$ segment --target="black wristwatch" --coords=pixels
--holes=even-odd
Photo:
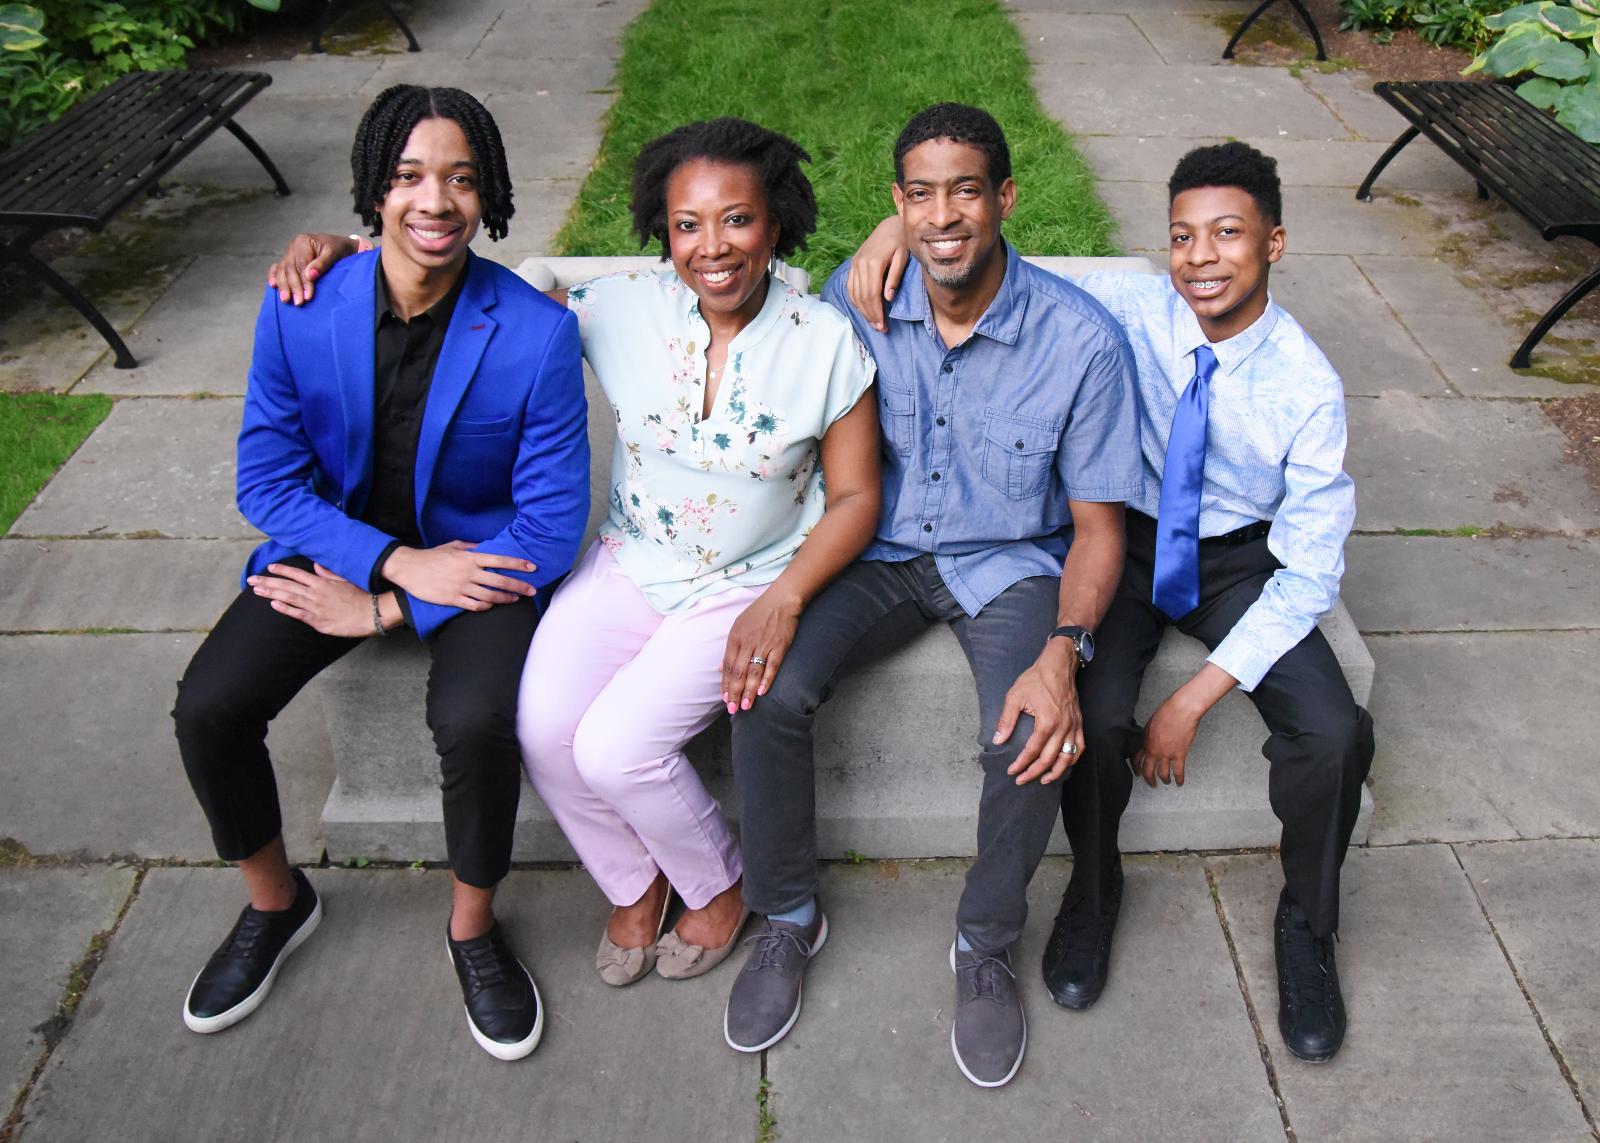
[[[1093,660],[1095,651],[1094,639],[1090,631],[1080,626],[1060,626],[1052,631],[1048,639],[1062,637],[1070,639],[1076,650],[1079,666],[1085,666]]]

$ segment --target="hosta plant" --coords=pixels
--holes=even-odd
[[[1515,88],[1519,95],[1536,106],[1553,111],[1557,120],[1588,142],[1600,145],[1600,52],[1594,43],[1600,32],[1600,0],[1539,0],[1522,4],[1488,18],[1484,23],[1496,35],[1489,47],[1472,61],[1462,74],[1479,73],[1500,78],[1527,77]]]

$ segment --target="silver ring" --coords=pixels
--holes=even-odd
[[[756,655],[749,660],[750,664],[755,665],[766,665],[767,661],[764,657]]]
[[[1068,741],[1061,748],[1061,753],[1067,755],[1074,755],[1077,751],[1077,747],[1074,742]]]

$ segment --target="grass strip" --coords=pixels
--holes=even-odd
[[[1093,190],[1093,176],[1062,128],[1040,109],[1020,34],[994,0],[951,0],[939,5],[884,4],[875,0],[815,0],[809,3],[764,3],[757,0],[657,0],[627,28],[617,72],[619,90],[595,164],[555,245],[567,255],[637,254],[628,213],[630,165],[643,143],[671,128],[698,119],[737,115],[789,135],[808,150],[819,207],[819,229],[794,261],[811,272],[815,289],[852,252],[876,222],[892,210],[892,145],[909,116],[931,104],[952,99],[982,107],[997,118],[1007,135],[1019,190],[1018,206],[1004,230],[1012,243],[1027,254],[1113,255],[1111,218]]]
[[[0,534],[5,532],[49,479],[111,411],[112,399],[104,395],[69,396],[45,393],[0,393]]]

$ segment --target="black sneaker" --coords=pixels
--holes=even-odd
[[[1346,1029],[1346,1017],[1335,959],[1335,936],[1314,937],[1306,914],[1291,898],[1286,886],[1281,895],[1275,921],[1275,948],[1280,997],[1278,1023],[1283,1040],[1293,1055],[1306,1062],[1317,1063],[1330,1061],[1340,1049]]]
[[[1099,912],[1086,907],[1081,894],[1074,895],[1070,885],[1054,924],[1043,958],[1042,966],[1044,981],[1057,1005],[1076,1010],[1087,1009],[1099,998],[1107,982],[1112,942],[1122,899],[1123,875],[1119,864],[1112,870],[1101,898]]]
[[[950,958],[957,981],[957,1000],[951,1029],[951,1049],[960,1070],[973,1084],[990,1089],[1010,1082],[1020,1067],[1026,1046],[1026,1021],[1011,965],[1009,949],[991,955],[962,951],[952,942]]]
[[[322,915],[320,899],[301,870],[292,870],[297,896],[286,911],[265,912],[246,905],[230,933],[195,978],[184,1003],[183,1018],[188,1029],[201,1034],[218,1032],[244,1019],[263,1003],[284,960],[316,930]]]
[[[744,942],[753,948],[732,988],[724,1017],[725,1042],[736,1051],[751,1053],[762,1051],[781,1040],[797,1021],[801,1008],[805,966],[822,948],[828,936],[828,923],[819,905],[811,924],[804,926],[767,918],[759,932]]]
[[[544,1015],[539,992],[530,973],[511,950],[497,921],[487,934],[459,942],[447,936],[447,950],[460,982],[468,1025],[474,1039],[488,1054],[505,1061],[521,1059],[535,1050],[543,1031]]]

